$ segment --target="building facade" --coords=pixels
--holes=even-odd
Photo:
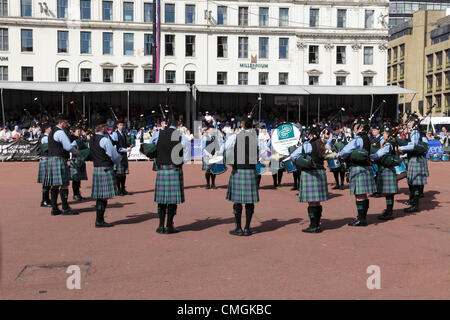
[[[46,0],[0,0],[0,80],[17,81],[47,81],[137,83],[151,82],[170,83],[256,85],[386,85],[386,73],[388,0],[323,0],[305,1],[291,0],[269,1],[199,1],[179,0],[157,1],[157,48],[153,48],[153,0]],[[153,77],[153,52],[157,54],[157,76]]]
[[[446,0],[390,0],[389,13],[389,26],[391,27],[402,23],[408,21],[412,21],[413,13],[420,10],[444,10],[450,7],[450,1]]]

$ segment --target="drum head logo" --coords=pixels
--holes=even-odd
[[[292,138],[294,138],[294,132],[292,124],[283,124],[278,127],[278,138],[280,141]]]

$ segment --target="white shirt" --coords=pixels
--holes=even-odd
[[[5,130],[1,130],[3,131],[0,131],[0,138],[5,139],[6,139],[6,140],[11,138],[11,131],[8,130],[7,133]]]

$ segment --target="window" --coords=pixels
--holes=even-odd
[[[445,83],[446,81],[445,86],[446,90],[450,89],[450,72],[446,72],[445,75],[445,81],[446,79]]]
[[[285,27],[289,26],[289,8],[280,8],[279,11],[279,26],[281,27]]]
[[[435,97],[436,107],[436,111],[439,112],[441,111],[442,103],[441,99],[441,95],[436,95]]]
[[[437,69],[441,69],[442,67],[442,51],[438,52],[436,54],[436,59]]]
[[[336,49],[336,64],[346,64],[346,47],[344,46],[337,46]]]
[[[450,66],[450,49],[447,49],[446,52],[446,66]]]
[[[389,49],[387,50],[388,58],[388,63],[390,63],[391,59],[391,49]]]
[[[91,52],[91,32],[81,32],[81,54],[90,54]]]
[[[67,19],[68,5],[68,0],[58,0],[57,3],[57,17],[63,19]]]
[[[103,1],[102,6],[102,10],[103,20],[106,21],[111,21],[113,18],[113,2],[111,1]]]
[[[124,33],[124,55],[133,55],[134,53],[134,34],[132,33]]]
[[[239,43],[238,48],[238,58],[248,58],[248,37],[239,37],[238,39]]]
[[[401,44],[400,47],[400,59],[403,60],[405,55],[405,44]]]
[[[217,24],[220,25],[226,25],[227,23],[227,7],[225,6],[218,6],[217,17]]]
[[[57,33],[58,43],[58,47],[57,52],[60,53],[67,53],[68,51],[68,31],[58,31]]]
[[[318,85],[319,83],[319,76],[309,76],[309,85]]]
[[[192,85],[195,84],[195,71],[185,71],[185,83],[188,84]]]
[[[0,66],[0,81],[8,81],[8,66]]]
[[[446,103],[445,105],[447,112],[450,108],[450,94],[446,94],[448,95],[445,95]]]
[[[144,34],[144,55],[152,55],[153,53],[153,49],[152,45],[153,41],[153,35],[151,34]]]
[[[153,22],[153,3],[144,3],[144,22]]]
[[[390,81],[391,73],[391,68],[389,67],[387,67],[387,81],[389,82]]]
[[[336,76],[336,85],[341,86],[342,86],[346,84],[346,76]]]
[[[176,75],[175,71],[170,70],[166,70],[166,83],[175,83],[175,75]]]
[[[8,33],[8,29],[4,28],[1,28],[0,31],[0,51],[9,51],[9,46]]]
[[[238,75],[238,84],[241,85],[248,85],[248,72],[239,72]]]
[[[190,35],[186,35],[185,39],[186,39],[185,49],[185,53],[186,57],[195,57],[195,36]]]
[[[315,45],[310,45],[309,48],[309,63],[312,64],[318,64],[319,62],[319,47]]]
[[[109,69],[105,68],[104,70],[103,68],[103,82],[113,82],[113,69]]]
[[[113,53],[113,33],[105,33],[107,32],[103,33],[103,54],[106,55],[112,55]]]
[[[259,80],[259,85],[267,85],[268,83],[268,72],[259,72],[258,76]]]
[[[373,63],[373,47],[364,47],[364,64],[367,65],[372,65]]]
[[[219,36],[217,38],[217,57],[223,58],[227,58],[227,37],[223,37]]]
[[[0,16],[8,16],[8,0],[0,0]]]
[[[217,72],[217,84],[220,85],[226,85],[227,83],[227,72]]]
[[[269,8],[265,7],[261,7],[260,9],[259,7],[259,26],[268,26],[269,20]]]
[[[400,64],[399,65],[399,69],[400,69],[399,71],[400,79],[403,79],[404,77],[404,65],[405,67],[404,63]]]
[[[85,19],[87,20],[91,19],[91,1],[89,0],[80,0],[80,13],[81,19]]]
[[[124,2],[123,5],[123,21],[133,21],[134,19],[134,3],[132,2]]]
[[[337,12],[337,28],[345,28],[346,26],[346,16],[347,10],[345,9],[338,9]]]
[[[185,8],[185,23],[188,24],[194,24],[195,22],[195,5],[186,5]]]
[[[134,69],[124,69],[124,83],[133,83],[134,81]]]
[[[69,68],[58,68],[58,81],[61,82],[68,82],[69,78]]]
[[[81,68],[80,71],[81,75],[80,73],[81,82],[91,82],[91,78],[92,70],[89,68]]]
[[[371,76],[364,76],[363,79],[363,85],[366,86],[372,86],[373,84],[373,77]]]
[[[311,7],[310,12],[310,27],[318,27],[319,23],[319,9],[312,9]]]
[[[27,29],[22,29],[21,32],[21,51],[24,52],[32,52],[33,50],[33,30]]]
[[[144,83],[154,83],[154,71],[151,69],[145,69],[144,72]]]
[[[279,73],[279,85],[288,85],[288,73]]]
[[[174,56],[175,40],[175,35],[165,35],[165,56]]]
[[[397,59],[398,55],[398,47],[395,47],[392,49],[393,53],[393,57],[394,63]]]
[[[248,26],[248,7],[239,7],[239,26]]]
[[[433,54],[431,54],[427,56],[427,63],[428,71],[432,70],[434,65],[433,62]]]
[[[165,4],[165,23],[174,23],[175,21],[175,4]]]
[[[442,87],[442,74],[440,73],[435,75],[436,81],[436,91],[441,91]]]
[[[365,10],[365,28],[373,28],[374,26],[374,10]]]
[[[288,49],[289,39],[287,38],[280,38],[279,41],[279,59],[287,59],[288,57]]]
[[[22,81],[33,81],[33,67],[22,67]]]
[[[427,105],[428,108],[431,108],[432,106],[432,97],[430,96],[431,97],[426,97]]]
[[[32,0],[21,0],[21,16],[24,17],[31,17],[32,15]]]
[[[392,67],[393,73],[393,79],[394,81],[397,80],[397,67],[396,65]]]
[[[268,57],[268,48],[269,38],[267,37],[260,37],[259,40],[259,58],[262,59],[267,59]]]

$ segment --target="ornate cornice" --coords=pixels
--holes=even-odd
[[[315,69],[310,69],[312,70],[308,70],[307,73],[308,75],[315,76],[320,76],[323,72],[319,70]]]
[[[123,68],[138,68],[138,65],[137,65],[130,63],[125,63],[120,66]]]
[[[366,71],[362,71],[361,74],[364,76],[374,76],[378,73],[376,71],[372,70],[364,70]]]
[[[341,70],[334,71],[334,74],[338,76],[346,76],[350,74],[350,72],[346,71],[341,69]]]
[[[99,65],[103,68],[113,68],[117,67],[117,65],[109,62],[104,62],[106,63],[102,63]]]

